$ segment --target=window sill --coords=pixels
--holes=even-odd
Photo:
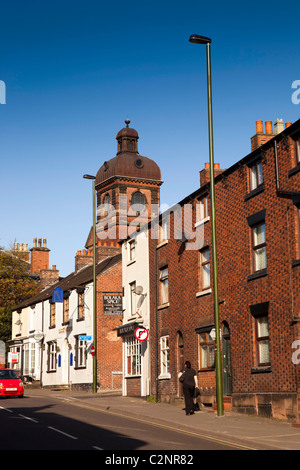
[[[126,378],[124,379],[132,379],[141,378],[141,375],[128,375],[124,377]]]
[[[170,305],[169,301],[168,303],[162,304],[157,307],[157,310],[160,310],[166,308],[170,306]]]
[[[161,380],[166,380],[171,379],[171,374],[162,374],[158,376],[158,379]]]
[[[264,184],[262,184],[249,192],[244,198],[245,201],[259,194],[265,190],[265,188]]]
[[[268,271],[267,269],[263,269],[263,270],[258,271],[248,276],[247,281],[249,281],[266,276],[267,274],[268,276]]]
[[[251,374],[268,373],[272,372],[272,367],[270,366],[263,366],[259,367],[255,367],[251,368]]]
[[[197,293],[196,292],[196,297],[199,297],[207,295],[211,293],[212,291],[212,289],[210,288],[205,290],[204,290]]]
[[[132,259],[134,260],[131,260],[127,262],[127,266],[131,266],[130,265],[135,263],[136,261],[136,259]]]
[[[165,240],[161,242],[156,246],[156,249],[158,249],[163,246],[167,244],[168,244],[168,240]]]
[[[289,177],[292,176],[300,171],[300,162],[298,165],[289,171],[288,175]]]
[[[85,319],[85,317],[81,317],[83,318],[77,318],[76,321],[79,322],[86,320]]]
[[[210,216],[207,217],[202,219],[196,222],[194,226],[195,228],[199,226],[204,224],[210,220]]]

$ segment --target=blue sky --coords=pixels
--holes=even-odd
[[[199,187],[199,172],[208,160],[208,148],[205,46],[190,44],[188,40],[193,33],[211,37],[214,138],[214,157],[223,169],[250,153],[250,138],[255,132],[255,121],[281,118],[286,122],[293,122],[300,118],[300,106],[292,103],[292,82],[300,79],[299,44],[299,2],[251,2],[246,6],[234,1],[220,2],[162,0],[105,2],[93,0],[16,1],[1,3],[0,56],[0,79],[6,83],[6,105],[0,105],[0,155],[1,161],[0,184],[0,246],[8,247],[15,241],[32,245],[33,238],[47,238],[51,265],[55,263],[63,276],[73,271],[76,251],[83,248],[91,225],[91,182],[82,178],[84,173],[96,174],[103,162],[115,156],[117,149],[116,135],[127,117],[139,134],[139,153],[155,160],[160,166],[164,183],[161,189],[161,203],[172,205]]]

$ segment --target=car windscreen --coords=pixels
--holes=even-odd
[[[0,380],[3,379],[17,379],[19,378],[17,374],[12,370],[0,370]]]

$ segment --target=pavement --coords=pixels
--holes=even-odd
[[[230,445],[233,449],[248,450],[300,450],[300,424],[288,422],[254,416],[245,415],[230,411],[224,411],[224,415],[220,416],[210,408],[205,408],[191,416],[186,416],[183,405],[173,405],[165,403],[150,402],[143,398],[125,397],[118,393],[97,393],[59,389],[54,390],[48,389],[35,389],[25,388],[25,396],[47,396],[67,401],[73,405],[101,411],[107,413],[120,415],[141,422],[151,423],[161,428],[179,430],[186,434],[197,435],[205,439]]]

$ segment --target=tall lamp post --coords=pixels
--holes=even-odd
[[[93,195],[92,193],[93,205],[93,342],[94,346],[93,367],[93,393],[97,393],[97,326],[96,303],[96,209],[95,186],[95,176],[85,174],[82,178],[92,180],[92,189]]]
[[[211,58],[210,47],[211,39],[206,37],[193,34],[190,37],[189,42],[196,44],[206,44],[207,78],[208,119],[209,139],[210,180],[211,215],[212,245],[213,278],[214,292],[214,313],[216,337],[216,354],[215,358],[216,376],[216,388],[217,410],[218,416],[222,416],[224,412],[223,405],[223,388],[222,365],[220,342],[219,310],[218,291],[217,251],[216,236],[215,194],[214,169],[213,135],[212,102],[211,69]]]

